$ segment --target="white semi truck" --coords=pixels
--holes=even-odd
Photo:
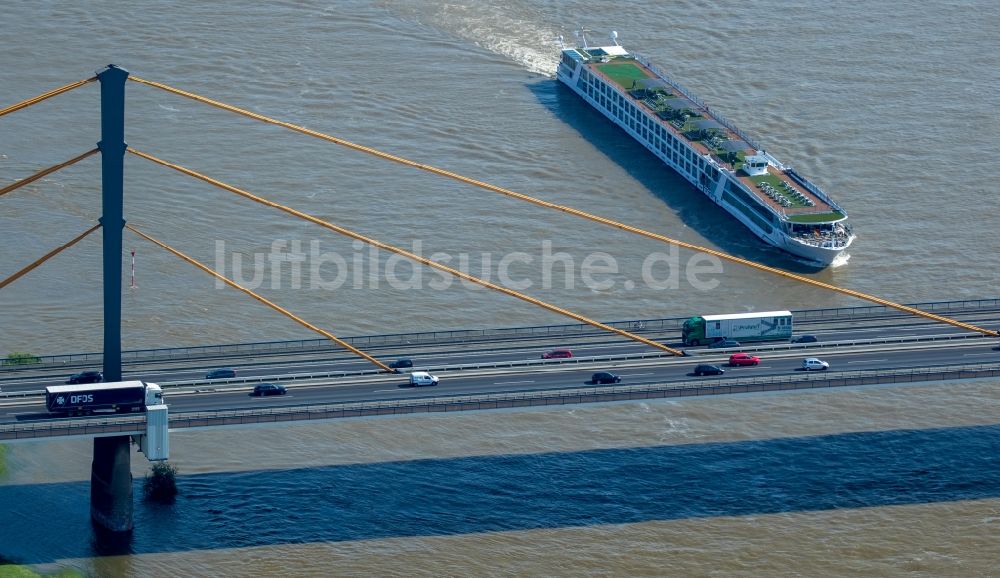
[[[745,341],[790,340],[792,333],[792,313],[788,311],[770,311],[766,312],[708,315],[692,317],[685,321],[682,327],[682,340],[685,345],[705,345],[723,339]]]
[[[136,380],[130,381],[50,386],[46,388],[46,406],[49,412],[76,415],[84,415],[94,413],[121,413],[146,411],[146,407],[163,404],[162,390],[159,385]]]

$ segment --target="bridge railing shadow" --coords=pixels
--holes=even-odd
[[[177,476],[179,495],[170,507],[136,500],[136,528],[128,543],[108,550],[94,540],[88,512],[88,482],[0,486],[0,523],[5,530],[0,555],[21,563],[37,564],[109,554],[146,554],[265,547],[281,545],[584,527],[704,518],[746,516],[1000,498],[1000,462],[994,450],[1000,443],[1000,425],[868,432],[723,443],[700,443],[519,455],[498,455]],[[140,479],[133,488],[141,496]]]

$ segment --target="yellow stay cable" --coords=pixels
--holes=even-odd
[[[87,230],[70,241],[53,250],[34,262],[0,282],[0,289],[2,289],[14,281],[36,268],[49,259],[75,244],[100,227],[99,223]]]
[[[8,193],[46,176],[56,171],[76,163],[100,151],[97,147],[74,158],[59,164],[44,169],[26,178],[0,189],[0,197]]]
[[[140,157],[198,179],[256,202],[282,211],[321,226],[342,235],[388,251],[485,287],[511,296],[551,311],[590,325],[628,338],[676,355],[684,355],[681,351],[623,330],[615,328],[570,311],[496,284],[396,247],[368,237],[291,208],[257,196],[253,194],[178,165],[171,163],[129,147],[127,151]]]
[[[25,108],[83,85],[97,80],[97,76],[71,83],[61,87],[2,109],[0,109],[0,117],[12,112]]]
[[[847,295],[968,330],[992,336],[1000,335],[1000,333],[894,302],[861,292],[833,285],[784,271],[719,251],[685,242],[572,208],[545,201],[428,165],[419,163],[286,122],[281,121],[174,88],[164,84],[130,76],[130,80],[151,86],[225,110],[331,142],[384,159],[449,178],[537,205],[560,211],[666,243],[713,255],[722,259],[813,286]]]
[[[395,374],[394,370],[368,354],[358,349],[328,332],[310,323],[249,289],[245,288],[181,252],[141,232],[131,225],[125,225],[125,228],[171,253],[222,281],[228,285],[245,293],[305,327],[333,341],[339,345],[388,372]]]

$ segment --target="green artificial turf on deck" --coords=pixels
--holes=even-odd
[[[633,81],[650,77],[639,66],[632,62],[611,62],[598,65],[599,70],[624,89],[632,89]]]

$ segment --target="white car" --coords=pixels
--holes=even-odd
[[[815,370],[827,370],[829,367],[829,363],[825,361],[821,360],[817,358],[805,358],[802,363],[802,369],[806,371]]]
[[[424,371],[415,371],[409,374],[409,384],[412,386],[434,386],[438,384],[440,378]]]

